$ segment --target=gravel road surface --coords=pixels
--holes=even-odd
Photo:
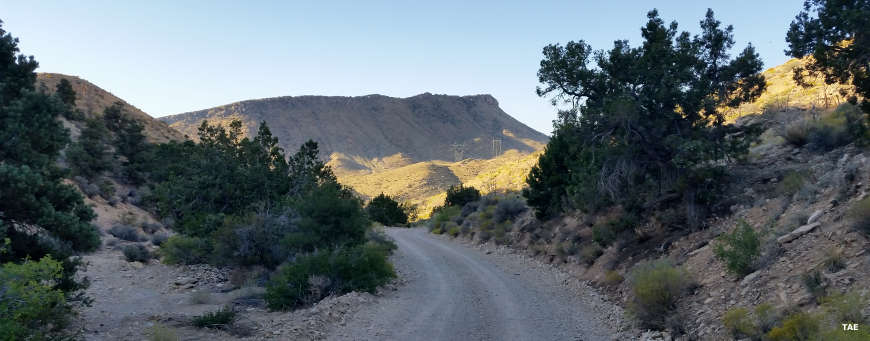
[[[388,292],[376,302],[362,308],[342,325],[334,327],[328,334],[331,340],[614,340],[616,326],[609,325],[605,316],[613,313],[602,311],[600,302],[590,303],[589,293],[581,292],[563,276],[554,275],[552,269],[531,265],[503,255],[492,254],[429,234],[424,229],[388,229],[387,233],[395,240],[399,247],[392,260],[405,283],[395,291]]]

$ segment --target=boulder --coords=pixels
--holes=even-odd
[[[815,223],[804,225],[798,228],[787,234],[777,238],[777,243],[784,244],[792,241],[812,231],[820,226],[820,223],[816,222]]]
[[[823,214],[824,213],[823,210],[819,209],[819,210],[814,211],[809,217],[806,223],[807,224],[812,224],[816,222]]]

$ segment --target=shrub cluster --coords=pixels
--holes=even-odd
[[[677,302],[687,289],[694,283],[685,269],[674,266],[666,260],[660,260],[636,265],[631,272],[630,278],[631,282],[632,301],[630,303],[630,311],[644,326],[661,329],[666,326],[666,317],[672,315],[677,307]]]
[[[235,321],[237,314],[231,307],[227,306],[213,312],[208,312],[202,315],[194,317],[191,322],[194,327],[201,328],[208,328],[223,329],[228,327]]]
[[[498,201],[493,217],[498,224],[509,220],[512,220],[528,209],[525,203],[521,198],[512,197],[510,198],[506,198]]]
[[[146,263],[152,258],[152,254],[147,248],[140,244],[135,244],[131,245],[128,245],[123,248],[122,251],[127,261],[132,262],[136,261]]]
[[[108,230],[111,235],[119,239],[127,241],[136,242],[143,241],[144,239],[138,232],[136,228],[128,225],[116,225]]]
[[[787,125],[781,135],[787,142],[797,147],[805,146],[816,151],[827,151],[867,137],[866,115],[856,106],[845,102],[833,112],[815,121],[811,121],[804,119],[797,120]]]
[[[313,303],[331,294],[342,294],[352,291],[374,292],[376,288],[396,276],[391,264],[386,260],[389,251],[381,245],[365,244],[328,250],[317,251],[311,254],[299,256],[294,262],[282,265],[272,277],[267,286],[266,299],[270,308],[277,310],[286,310]]]
[[[62,339],[69,337],[65,328],[68,324],[72,308],[67,302],[65,294],[56,287],[62,275],[62,264],[47,256],[38,261],[26,261],[21,264],[11,263],[6,263],[0,266],[0,340],[23,340]]]
[[[403,206],[392,198],[382,193],[370,201],[366,207],[366,211],[370,219],[386,226],[396,226],[408,224],[408,215]]]
[[[760,240],[757,232],[745,221],[741,221],[736,229],[730,233],[726,233],[719,237],[719,241],[714,245],[714,253],[719,260],[724,262],[728,271],[740,276],[744,276],[750,273],[755,269],[756,261],[760,254]]]
[[[385,235],[371,232],[371,223],[360,199],[348,188],[338,183],[333,173],[319,158],[317,144],[312,141],[303,144],[293,156],[286,157],[266,125],[262,124],[254,139],[245,138],[241,121],[232,121],[228,127],[210,125],[205,121],[199,129],[199,143],[188,142],[163,144],[155,147],[155,156],[170,167],[153,167],[148,174],[152,182],[147,200],[169,225],[179,233],[163,241],[155,237],[153,244],[160,244],[160,253],[165,262],[186,264],[205,263],[262,269],[266,272],[275,271],[266,294],[267,304],[274,309],[288,309],[315,302],[331,292],[346,292],[352,290],[371,290],[395,276],[386,257],[395,247]],[[306,289],[319,288],[317,295],[309,294],[303,300],[291,287],[305,284]],[[377,203],[369,209],[375,212]]]
[[[458,186],[450,186],[446,193],[445,206],[453,206],[462,207],[468,203],[479,200],[481,196],[480,192],[475,188],[470,186],[467,187],[461,184]]]
[[[767,340],[781,341],[788,340],[865,340],[870,338],[870,333],[864,330],[854,331],[842,331],[841,323],[855,323],[862,324],[867,322],[861,311],[869,302],[857,292],[831,294],[821,299],[821,309],[815,312],[787,310],[779,311],[769,304],[757,305],[751,313],[749,309],[742,307],[736,307],[726,312],[722,318],[723,324],[735,339]]]

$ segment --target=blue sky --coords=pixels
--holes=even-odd
[[[610,48],[615,39],[627,39],[637,45],[647,11],[655,6],[666,21],[678,20],[681,29],[695,33],[707,7],[713,8],[718,19],[735,27],[736,53],[749,42],[756,46],[767,68],[786,62],[784,35],[791,20],[800,9],[802,1],[505,1],[90,1],[0,1],[0,15],[5,29],[21,40],[20,47],[25,54],[35,55],[41,66],[38,71],[76,75],[94,83],[156,117],[212,107],[240,100],[290,95],[331,95],[354,96],[372,94],[406,97],[425,92],[455,95],[492,93],[506,112],[541,132],[549,133],[556,112],[547,100],[534,94],[542,48],[548,44],[583,39],[597,49]]]

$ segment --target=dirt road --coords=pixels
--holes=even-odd
[[[375,303],[364,307],[344,324],[329,332],[330,339],[340,340],[613,340],[615,327],[602,322],[604,313],[592,301],[587,294],[570,287],[566,278],[552,274],[552,269],[530,266],[514,258],[491,254],[431,235],[421,229],[389,229],[388,233],[399,246],[394,261],[397,269],[406,280],[406,284],[387,294]]]

